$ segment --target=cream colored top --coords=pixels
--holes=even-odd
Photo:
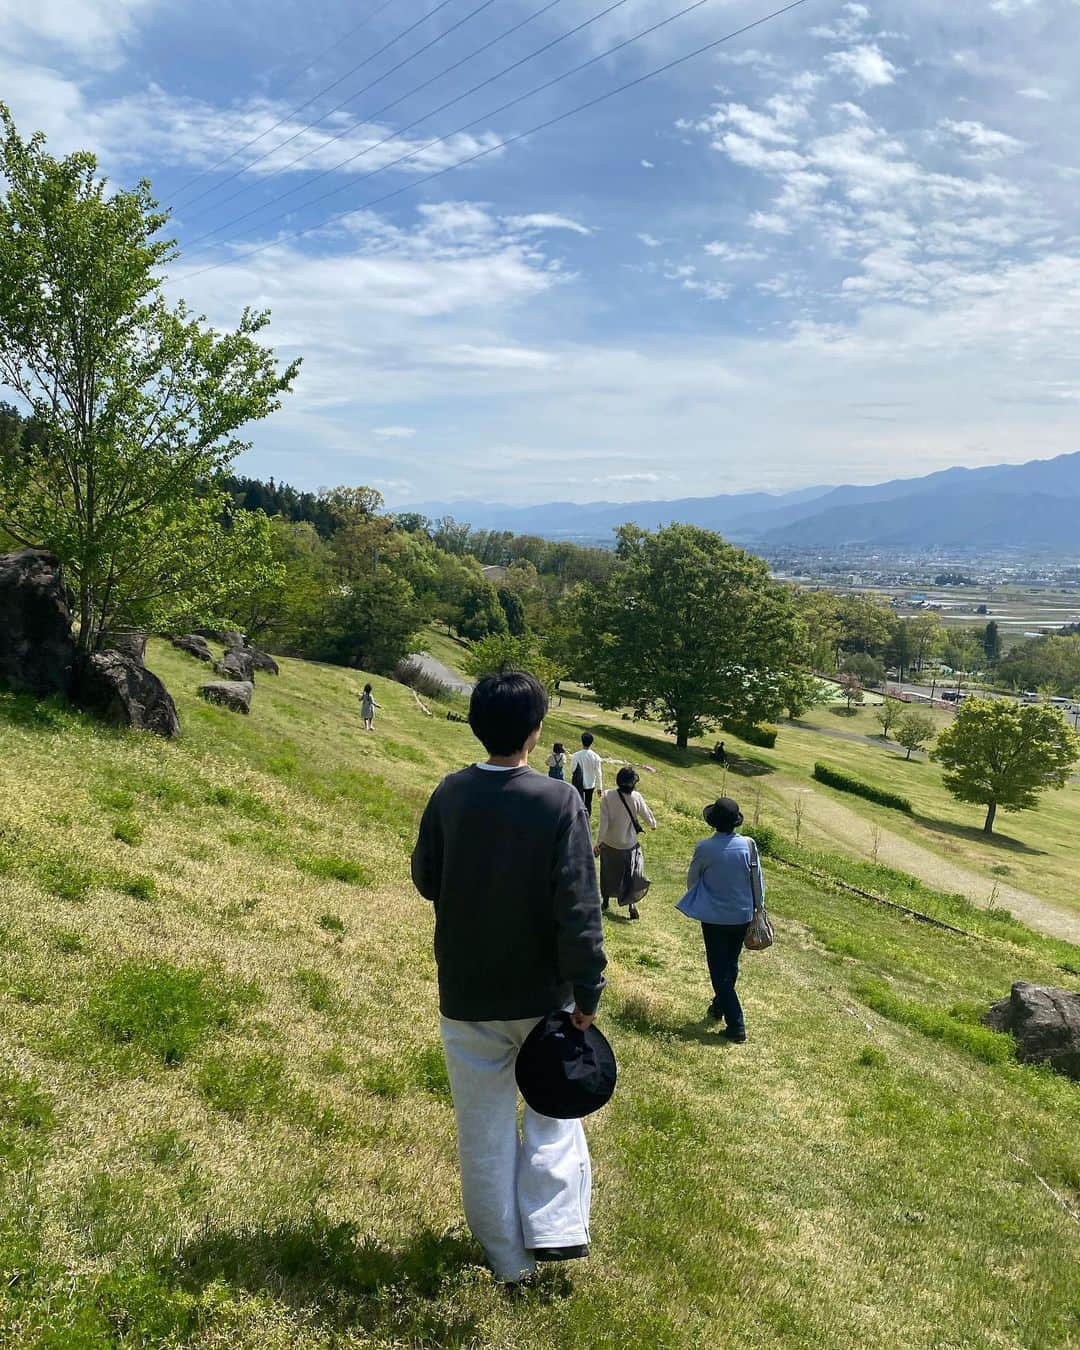
[[[605,792],[602,798],[597,843],[622,850],[633,848],[638,840],[629,815],[617,789],[613,788]],[[657,822],[641,794],[635,790],[625,800],[641,826],[656,830]]]

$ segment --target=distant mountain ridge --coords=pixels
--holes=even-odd
[[[1080,551],[1080,451],[1047,459],[974,468],[954,467],[916,478],[890,480],[879,484],[808,488],[778,495],[762,492],[627,503],[549,503],[521,508],[469,501],[420,508],[430,515],[450,514],[477,527],[535,534],[554,539],[601,540],[627,520],[651,529],[673,522],[694,524],[719,531],[736,542],[767,547],[820,547],[875,544],[887,547],[1025,548]]]

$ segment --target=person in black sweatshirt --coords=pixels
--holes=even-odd
[[[604,982],[602,923],[589,820],[580,797],[571,784],[538,774],[528,767],[528,756],[539,740],[548,699],[541,684],[524,672],[504,672],[483,677],[473,690],[468,721],[489,757],[446,777],[435,790],[424,812],[411,862],[415,887],[435,906],[435,940],[443,1043],[454,1100],[465,1215],[497,1279],[513,1283],[531,1275],[538,1260],[561,1260],[588,1255],[591,1176],[589,1156],[581,1121],[542,1117],[526,1105],[520,1137],[514,1064],[519,1047],[539,1020],[558,1008],[573,1008],[573,1022],[584,1030],[594,1021]]]

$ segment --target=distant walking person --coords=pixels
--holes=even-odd
[[[565,747],[560,741],[553,744],[553,750],[547,761],[549,778],[565,781],[565,768],[567,757]]]
[[[604,793],[601,802],[600,821],[595,852],[600,861],[602,909],[606,911],[613,897],[621,907],[627,907],[630,920],[637,920],[640,916],[636,902],[644,897],[650,885],[644,873],[644,862],[639,836],[643,828],[642,822],[655,831],[657,823],[644,798],[635,790],[640,778],[630,766],[619,769],[616,780],[617,787]]]
[[[380,706],[375,699],[373,694],[372,685],[368,682],[360,696],[361,714],[365,731],[374,732],[374,720],[375,712]]]
[[[574,753],[571,759],[572,779],[574,786],[578,789],[590,818],[595,791],[603,792],[603,777],[602,762],[599,755],[592,747],[595,738],[591,732],[583,732],[581,738],[582,748]]]
[[[588,1149],[581,1121],[550,1118],[525,1105],[520,1137],[515,1062],[520,1047],[537,1024],[554,1011],[573,1007],[572,1021],[580,1031],[591,1027],[604,984],[602,923],[589,823],[580,799],[568,783],[554,781],[529,769],[527,756],[539,741],[548,695],[530,674],[506,672],[480,678],[471,696],[469,724],[488,752],[488,759],[450,775],[439,784],[425,809],[412,859],[412,877],[420,893],[434,904],[442,1038],[455,1108],[465,1215],[497,1280],[513,1284],[534,1273],[536,1263],[588,1256],[591,1173]]]
[[[715,834],[697,843],[687,877],[688,890],[676,906],[682,913],[701,923],[708,966],[715,997],[707,1012],[712,1019],[725,1022],[723,1034],[734,1042],[746,1041],[744,1014],[736,992],[741,949],[755,909],[764,905],[764,881],[755,841],[735,832],[744,819],[736,801],[723,796],[704,809],[703,816]]]

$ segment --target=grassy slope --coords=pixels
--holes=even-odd
[[[671,910],[716,775],[702,757],[568,701],[544,739],[572,739],[587,717],[603,719],[605,748],[657,768],[642,784],[663,825],[646,845],[654,885],[642,924],[610,923],[611,986],[604,1013],[623,1065],[620,1093],[591,1126],[597,1173],[593,1258],[569,1282],[557,1271],[521,1304],[507,1305],[477,1268],[457,1207],[452,1120],[438,1048],[429,913],[407,883],[407,852],[416,817],[436,778],[475,753],[467,727],[422,717],[408,691],[380,681],[378,735],[358,730],[355,673],[285,661],[280,679],[260,678],[250,720],[199,704],[192,695],[202,669],[155,643],[150,660],[176,694],[186,734],[175,746],[106,731],[63,713],[38,718],[12,699],[0,700],[0,1051],[0,1216],[0,1342],[17,1345],[191,1344],[264,1347],[467,1345],[501,1347],[664,1346],[1062,1346],[1080,1336],[1079,1229],[1035,1175],[1080,1207],[1080,1089],[1010,1061],[1009,1042],[975,1026],[971,1011],[1020,977],[1078,986],[1056,963],[1080,957],[1051,942],[959,939],[773,865],[768,881],[781,941],[744,965],[751,1043],[731,1048],[701,1027],[707,988],[696,929]]]
[[[997,880],[1007,882],[1074,912],[1080,912],[1075,847],[1080,828],[1080,783],[1070,782],[1065,789],[1044,794],[1037,810],[1014,814],[999,813],[995,833],[990,839],[982,833],[983,808],[958,803],[942,786],[940,766],[924,761],[906,760],[903,752],[883,746],[879,749],[783,724],[773,752],[743,746],[731,737],[728,743],[769,768],[818,791],[829,793],[866,819],[891,829],[901,828],[917,843],[985,877],[987,895]],[[847,794],[839,795],[808,780],[816,759],[840,767],[869,782],[910,798],[916,816],[900,822],[896,813]],[[804,720],[815,725],[872,736],[880,730],[869,709],[848,718],[827,707],[810,713]],[[941,711],[937,718],[947,721],[952,715]]]

